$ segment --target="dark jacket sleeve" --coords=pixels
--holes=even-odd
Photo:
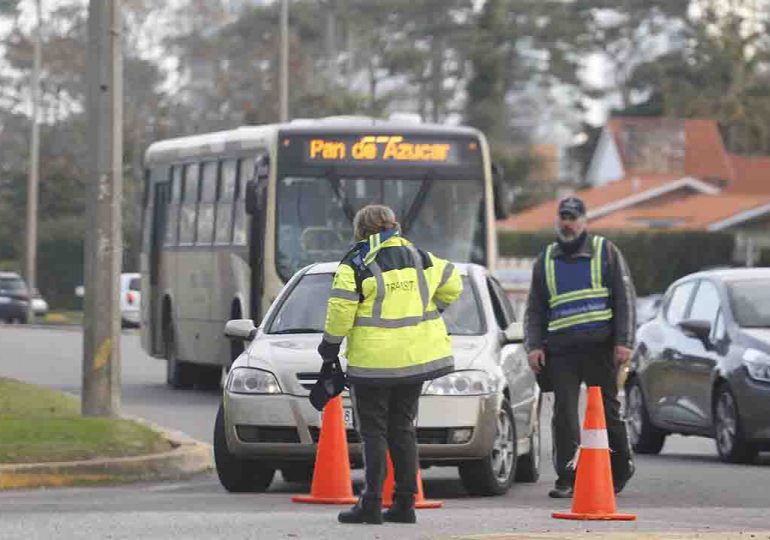
[[[531,283],[524,318],[524,324],[525,338],[524,345],[527,352],[538,349],[543,349],[546,335],[547,323],[547,296],[544,272],[543,254],[541,254],[536,261],[533,267]]]
[[[613,311],[614,329],[614,336],[615,344],[626,346],[630,348],[634,347],[636,324],[636,292],[628,266],[620,250],[612,243],[608,242],[609,255],[610,285],[611,303]]]

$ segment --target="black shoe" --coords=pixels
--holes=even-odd
[[[383,524],[383,515],[381,509],[381,499],[368,499],[360,498],[356,505],[347,511],[339,512],[338,519],[339,523],[356,524],[366,523],[369,524]]]
[[[383,519],[387,522],[404,523],[408,523],[412,524],[416,523],[415,503],[415,499],[414,495],[400,495],[396,494],[394,498],[393,502],[390,508],[383,512]]]
[[[623,491],[628,481],[633,477],[635,470],[635,465],[632,459],[629,458],[628,467],[625,474],[622,478],[613,480],[615,493],[617,494]]]
[[[548,494],[550,498],[572,498],[574,493],[573,487],[561,486],[556,485]]]

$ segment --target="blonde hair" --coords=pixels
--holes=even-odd
[[[382,205],[367,205],[359,210],[356,214],[353,220],[353,228],[356,241],[364,240],[375,234],[395,228],[400,231],[400,226],[396,219],[394,212],[390,207]]]

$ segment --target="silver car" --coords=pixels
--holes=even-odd
[[[522,324],[514,321],[513,311],[499,283],[480,265],[456,264],[464,283],[464,293],[443,315],[453,342],[456,372],[425,383],[419,405],[417,433],[421,466],[457,466],[465,488],[471,495],[498,495],[506,493],[513,481],[536,482],[540,467],[539,390],[522,348]],[[258,329],[249,319],[228,321],[225,331],[228,337],[252,341],[243,354],[234,362],[225,383],[214,432],[214,448],[217,471],[222,485],[231,492],[267,490],[278,468],[286,481],[310,482],[322,416],[311,405],[307,397],[322,363],[316,351],[323,331],[327,301],[337,263],[323,263],[307,267],[294,275],[275,301]],[[351,463],[361,466],[361,447],[350,398],[345,391],[343,401]]]

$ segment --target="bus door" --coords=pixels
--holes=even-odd
[[[245,210],[250,215],[249,246],[249,260],[251,271],[250,296],[249,300],[250,312],[250,317],[258,326],[268,306],[264,297],[265,251],[265,235],[267,208],[267,198],[270,169],[270,159],[266,151],[257,155],[253,177],[245,183]]]
[[[151,221],[149,236],[148,263],[148,288],[149,294],[144,294],[142,303],[144,330],[149,341],[152,354],[162,354],[161,316],[163,291],[161,277],[162,251],[166,234],[166,228],[170,195],[170,181],[166,180],[152,183],[151,208],[147,210]],[[163,167],[166,172],[169,168]],[[162,175],[167,178],[168,174]]]

